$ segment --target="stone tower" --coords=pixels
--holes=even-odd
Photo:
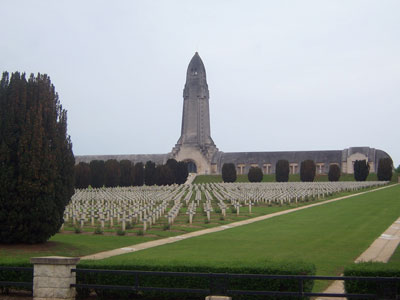
[[[172,156],[179,161],[185,161],[189,163],[189,170],[202,174],[206,173],[211,174],[211,162],[212,158],[218,151],[211,137],[210,130],[209,99],[209,92],[206,77],[206,73],[204,65],[197,51],[189,63],[187,71],[186,81],[183,93],[183,108],[181,132],[181,136],[172,151]]]

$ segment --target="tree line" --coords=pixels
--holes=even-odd
[[[107,187],[114,187],[141,186],[145,185],[150,186],[155,185],[162,186],[160,185],[182,184],[186,182],[188,175],[187,163],[183,162],[178,162],[174,159],[168,159],[165,165],[157,165],[151,161],[147,161],[145,165],[141,162],[134,163],[129,160],[124,160],[118,161],[114,158],[106,161],[100,160],[94,160],[89,163],[81,162],[75,166],[75,188],[87,188],[90,186],[94,188]]]
[[[300,180],[303,182],[313,182],[316,174],[316,163],[312,160],[303,160],[300,165]],[[384,158],[379,160],[377,175],[379,181],[390,181],[393,173],[393,161],[389,158]],[[289,161],[285,160],[278,160],[275,166],[275,178],[276,182],[288,182],[290,170]],[[357,181],[365,181],[369,174],[370,167],[366,160],[356,160],[354,163],[354,179]],[[225,163],[222,168],[222,178],[224,182],[235,182],[237,178],[236,168],[233,163]],[[249,182],[261,182],[263,179],[263,173],[260,167],[251,167],[247,173]],[[336,164],[329,165],[328,178],[329,181],[339,181],[341,173],[340,167]]]

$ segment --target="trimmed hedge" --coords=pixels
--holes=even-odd
[[[222,176],[223,182],[235,182],[237,178],[236,168],[234,164],[232,163],[224,163],[222,167]]]
[[[98,263],[83,262],[77,268],[92,269],[122,270],[160,271],[171,272],[225,273],[283,275],[315,275],[316,267],[312,264],[301,262],[280,263],[270,262],[264,262],[252,266],[244,265],[242,266],[238,265],[232,266],[226,265],[216,266],[183,264],[177,265],[158,265],[144,264],[102,265]],[[210,286],[210,277],[178,276],[139,275],[139,285],[150,287],[187,288],[208,289]],[[298,291],[298,280],[278,279],[230,278],[228,284],[228,289],[245,290],[284,291]],[[207,295],[202,294],[188,293],[144,292],[138,292],[111,290],[106,290],[94,289],[99,299],[126,299],[130,298],[151,299],[203,299]],[[83,273],[77,273],[77,283],[109,285],[120,285],[135,286],[135,276],[131,275],[115,274]],[[314,280],[308,280],[304,282],[304,292],[311,292],[314,284]],[[266,299],[260,296],[244,296],[234,295],[234,299]],[[79,297],[84,297],[88,295],[90,291],[86,289],[77,289]],[[282,297],[279,299],[298,299],[298,297]],[[213,285],[219,280],[214,278]],[[273,296],[268,299],[275,299]]]
[[[258,167],[252,167],[249,169],[248,176],[248,181],[251,182],[261,182],[263,179],[263,175],[262,170]]]
[[[344,276],[376,277],[400,277],[400,269],[390,265],[384,263],[378,262],[367,262],[361,263],[353,264],[345,269]],[[359,294],[376,294],[380,295],[386,288],[392,289],[396,289],[398,294],[400,294],[400,282],[396,283],[390,282],[380,282],[357,280],[352,280],[350,281],[345,281],[345,287],[346,293]]]
[[[23,282],[32,282],[33,284],[33,272],[27,271],[0,270],[0,281]],[[0,284],[0,294],[8,294],[9,290],[9,289],[18,290],[23,290],[32,291],[32,288],[19,286],[1,286]],[[18,263],[15,262],[11,263],[2,263],[0,266],[3,267],[25,267],[32,268],[33,266],[32,264],[28,263]]]
[[[339,166],[335,164],[333,164],[329,166],[328,176],[328,180],[331,181],[335,181],[333,182],[339,181],[339,179],[341,175],[341,171]]]

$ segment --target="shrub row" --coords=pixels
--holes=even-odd
[[[33,282],[33,272],[27,271],[17,270],[19,271],[7,270],[1,270],[0,268],[0,281],[19,282]],[[0,294],[8,294],[10,288],[11,289],[15,289],[32,291],[32,289],[28,287],[8,286],[1,286],[0,284]],[[24,263],[15,262],[11,263],[1,263],[0,267],[24,267],[33,268],[32,264],[28,263]]]
[[[260,263],[252,266],[245,265],[241,266],[231,266],[227,265],[219,266],[185,264],[175,265],[153,265],[140,263],[136,264],[131,264],[101,265],[97,263],[84,262],[78,266],[79,268],[92,269],[125,270],[159,271],[170,272],[226,273],[248,274],[291,275],[315,275],[315,265],[302,262],[279,263],[271,262]],[[179,276],[139,275],[139,285],[149,287],[187,288],[200,289],[206,289],[210,288],[210,277]],[[291,291],[298,291],[299,284],[297,280],[279,279],[267,279],[244,278],[228,278],[228,289],[235,290]],[[207,295],[201,294],[187,293],[143,292],[138,292],[115,290],[94,290],[100,299],[126,299],[130,298],[151,299],[203,299]],[[135,286],[135,276],[131,275],[90,273],[77,273],[77,283],[108,285],[118,285]],[[314,284],[313,280],[304,281],[304,291],[310,292]],[[85,297],[91,292],[87,289],[77,289],[79,297]],[[257,297],[241,296],[235,296],[234,299],[258,299]],[[212,284],[218,286],[217,280],[214,277]]]
[[[374,277],[400,277],[400,269],[384,263],[376,262],[366,262],[364,263],[360,263],[354,264],[346,268],[344,272],[344,276]],[[346,293],[359,294],[375,294],[382,295],[385,291],[396,289],[398,294],[400,294],[400,282],[394,283],[396,282],[378,281],[352,280],[345,282],[345,287]]]
[[[184,184],[188,176],[188,168],[186,162],[178,162],[174,159],[170,159],[163,165],[157,165],[151,161],[147,161],[145,165],[141,162],[134,163],[128,160],[124,160],[118,161],[114,159],[110,159],[106,161],[100,160],[93,160],[89,163],[81,162],[75,166],[75,188],[88,188],[89,185],[94,188],[99,188],[104,186],[108,187],[127,186],[141,186],[145,184],[149,186],[154,185],[159,185]]]

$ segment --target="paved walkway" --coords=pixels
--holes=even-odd
[[[185,239],[221,231],[232,228],[264,220],[278,216],[287,214],[317,206],[324,205],[333,202],[341,200],[376,191],[394,186],[395,185],[389,185],[369,191],[362,192],[329,200],[308,205],[296,208],[278,212],[253,218],[228,224],[229,225],[225,225],[207,229],[197,231],[173,237],[161,239],[143,243],[121,248],[81,257],[82,260],[98,260],[114,256],[138,251],[162,245],[173,243]]]

